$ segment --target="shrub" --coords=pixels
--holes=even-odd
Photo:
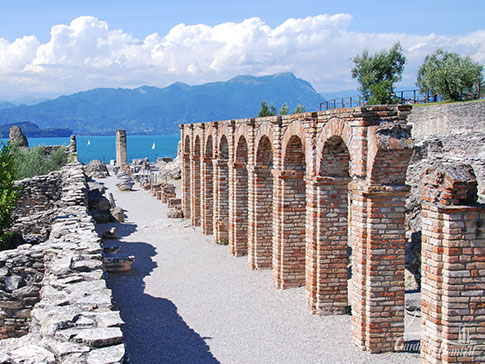
[[[29,178],[34,176],[47,174],[52,171],[57,170],[67,163],[67,153],[64,147],[54,150],[49,155],[45,151],[45,147],[40,146],[29,149],[25,148],[14,147],[13,156],[15,167],[15,179],[19,180],[25,178]]]
[[[5,243],[12,238],[13,234],[7,231],[12,225],[14,221],[12,214],[17,200],[19,196],[18,192],[14,185],[14,161],[12,147],[8,144],[2,144],[0,154],[0,247]]]

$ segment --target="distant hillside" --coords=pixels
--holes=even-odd
[[[44,129],[40,129],[36,124],[26,121],[22,122],[8,124],[0,125],[0,137],[5,138],[9,138],[10,128],[15,125],[20,127],[23,133],[28,137],[68,137],[73,134],[71,129],[62,129],[56,128]]]
[[[226,82],[217,82],[194,86],[181,83],[176,83],[164,88],[145,86],[135,89],[96,89],[42,102],[31,106],[22,105],[14,108],[0,110],[0,123],[16,123],[27,119],[42,128],[70,128],[77,134],[113,134],[116,129],[126,129],[129,134],[166,134],[179,133],[179,123],[213,121],[257,116],[262,101],[266,100],[269,104],[273,103],[278,110],[286,101],[291,112],[299,104],[305,105],[307,111],[317,110],[323,99],[307,81],[297,78],[291,72],[261,77],[247,76],[238,76]]]
[[[5,109],[16,107],[16,105],[12,103],[8,102],[4,102],[0,101],[0,110]]]

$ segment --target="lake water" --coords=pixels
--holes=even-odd
[[[159,157],[170,157],[175,158],[177,155],[177,146],[180,139],[180,134],[173,135],[127,135],[127,154],[129,163],[132,159],[143,158],[147,158],[151,161],[155,161]],[[116,136],[77,136],[77,149],[80,162],[87,164],[94,159],[98,159],[108,164],[112,160],[116,159]],[[28,138],[29,146],[32,147],[40,145],[69,145],[69,138]],[[156,148],[151,149],[154,143]],[[2,138],[3,142],[9,141]]]

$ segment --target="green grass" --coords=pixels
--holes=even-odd
[[[413,106],[413,108],[430,106],[434,105],[451,104],[464,103],[468,103],[485,102],[485,99],[480,99],[478,100],[468,100],[458,101],[446,100],[437,102],[427,103],[420,103],[412,104]]]

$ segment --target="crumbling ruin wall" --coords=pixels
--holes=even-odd
[[[7,338],[0,341],[0,363],[18,364],[23,363],[123,363],[125,352],[121,328],[123,324],[118,311],[114,309],[111,291],[106,286],[102,244],[101,240],[94,229],[94,223],[87,210],[87,199],[86,178],[80,164],[76,163],[62,168],[58,175],[60,180],[60,194],[54,204],[56,212],[48,240],[36,245],[25,244],[16,249],[0,252],[0,338]]]
[[[481,203],[485,202],[485,102],[470,102],[455,104],[433,105],[414,108],[408,118],[408,122],[413,126],[411,132],[414,142],[414,149],[407,172],[406,182],[411,188],[410,194],[406,202],[407,258],[407,265],[408,271],[413,273],[419,282],[421,261],[420,257],[421,247],[421,177],[427,168],[435,168],[444,163],[459,164],[467,164],[473,167],[478,183],[478,198]],[[407,288],[413,288],[411,283]]]
[[[38,176],[18,181],[15,184],[19,189],[20,196],[17,202],[14,214],[16,221],[12,230],[19,232],[27,242],[43,242],[48,239],[52,222],[56,215],[58,208],[57,202],[60,200],[62,189],[62,180],[60,171],[55,171],[46,175]]]

